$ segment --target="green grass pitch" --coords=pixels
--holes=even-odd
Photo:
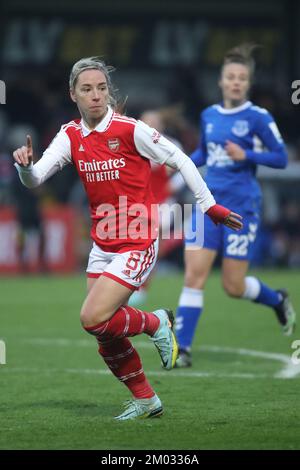
[[[119,423],[111,419],[122,411],[122,403],[130,397],[127,389],[112,376],[98,355],[95,340],[81,329],[79,321],[79,310],[85,295],[85,276],[0,279],[0,338],[5,341],[7,353],[7,365],[0,365],[0,449],[154,449],[187,450],[216,449],[300,449],[300,408],[299,404],[300,366],[290,364],[292,342],[300,337],[300,329],[290,339],[283,336],[273,313],[265,307],[249,302],[227,298],[221,288],[219,274],[216,270],[210,278],[205,294],[205,310],[196,335],[193,368],[166,372],[161,369],[158,353],[145,335],[133,339],[142,357],[146,373],[165,406],[163,418]],[[182,275],[154,278],[145,311],[163,306],[176,308],[182,282]],[[274,287],[289,287],[295,307],[300,306],[299,271],[264,271],[256,274]]]

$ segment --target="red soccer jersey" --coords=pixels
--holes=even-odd
[[[106,252],[123,252],[133,250],[146,250],[158,235],[158,218],[157,207],[152,196],[150,159],[153,163],[167,164],[180,170],[204,213],[215,204],[215,200],[195,167],[184,153],[156,130],[139,121],[115,113],[109,106],[107,112],[94,130],[88,129],[83,120],[72,121],[62,127],[37,163],[24,167],[15,164],[19,173],[21,181],[28,187],[37,187],[65,166],[73,162],[83,183],[89,200],[92,223],[91,235],[96,244]]]
[[[166,166],[153,163],[151,166],[151,184],[152,192],[157,203],[160,204],[164,202],[171,196],[171,192],[169,180],[169,177]]]
[[[152,226],[151,234],[151,222],[156,224],[155,207],[151,187],[151,170],[150,161],[140,155],[137,151],[134,140],[135,120],[113,113],[108,124],[103,132],[92,131],[84,137],[79,119],[67,124],[63,128],[70,140],[72,159],[85,188],[89,202],[92,221],[91,235],[93,240],[105,251],[112,252],[123,252],[131,249],[142,250],[146,249],[157,236],[157,225]],[[140,232],[140,237],[136,238],[138,232]],[[132,204],[144,205],[138,207]]]

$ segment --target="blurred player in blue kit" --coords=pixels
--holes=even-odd
[[[275,290],[247,273],[260,220],[261,200],[261,191],[256,178],[256,169],[258,164],[280,169],[285,168],[287,164],[287,155],[284,143],[274,120],[267,110],[254,105],[247,97],[253,79],[255,64],[252,53],[255,46],[244,44],[228,51],[224,58],[219,83],[224,101],[207,108],[202,112],[200,118],[201,144],[190,157],[197,166],[207,165],[206,183],[215,197],[220,203],[243,215],[244,228],[237,234],[232,233],[226,226],[216,225],[204,215],[204,238],[203,249],[186,237],[185,252],[185,275],[184,286],[180,296],[176,320],[176,330],[179,346],[179,355],[176,363],[176,367],[187,367],[192,365],[191,348],[197,324],[203,309],[203,289],[217,255],[220,251],[222,258],[222,283],[225,291],[230,297],[247,299],[271,307],[275,313],[285,335],[291,335],[296,325],[296,315],[289,299],[287,291],[283,289]],[[191,229],[196,223],[196,207],[194,207],[191,222]]]

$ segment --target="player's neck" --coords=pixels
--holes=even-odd
[[[108,107],[107,109],[103,115],[102,116],[95,119],[90,118],[86,115],[82,113],[82,118],[85,124],[88,128],[90,130],[94,130],[100,123],[105,117],[108,111]]]
[[[247,100],[246,98],[242,100],[236,100],[224,99],[224,108],[227,109],[232,109],[240,106],[244,104]]]

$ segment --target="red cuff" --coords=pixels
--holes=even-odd
[[[223,206],[221,205],[215,204],[215,205],[209,208],[206,213],[216,225],[219,223],[223,223],[228,216],[230,215],[231,211]]]

